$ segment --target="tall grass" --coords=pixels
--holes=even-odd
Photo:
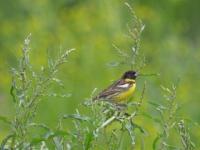
[[[172,86],[172,88],[161,87],[163,90],[165,96],[162,104],[156,103],[148,99],[148,104],[159,116],[158,118],[140,108],[145,104],[144,99],[146,88],[146,82],[144,82],[140,95],[135,102],[130,102],[125,105],[120,107],[104,101],[92,101],[92,98],[95,94],[95,89],[81,107],[85,107],[91,113],[81,113],[79,109],[76,109],[74,114],[64,114],[58,118],[57,126],[53,129],[42,123],[35,123],[34,119],[37,114],[37,109],[40,102],[46,95],[50,84],[57,84],[62,86],[62,81],[56,78],[56,74],[59,70],[59,67],[65,63],[70,53],[74,51],[74,48],[60,53],[56,59],[48,58],[48,67],[41,67],[40,72],[37,72],[33,70],[29,57],[31,50],[29,46],[31,35],[30,35],[25,39],[22,51],[22,56],[19,60],[19,66],[16,68],[12,68],[12,83],[10,92],[15,106],[15,117],[14,115],[11,121],[4,117],[0,117],[0,120],[6,122],[10,128],[10,134],[5,137],[1,144],[1,149],[42,149],[40,150],[49,149],[67,150],[74,149],[82,149],[86,150],[91,149],[106,149],[113,150],[134,149],[140,147],[140,149],[151,149],[151,148],[145,146],[145,142],[142,138],[141,142],[136,142],[138,138],[138,134],[146,136],[151,136],[151,131],[147,131],[143,125],[136,124],[135,119],[140,117],[143,118],[148,118],[154,123],[158,125],[157,132],[158,134],[152,144],[152,149],[157,149],[163,150],[166,149],[180,149],[191,150],[195,148],[195,146],[191,139],[187,125],[184,119],[177,115],[177,111],[179,107],[176,101],[176,90],[177,86]],[[127,26],[128,32],[133,44],[129,50],[122,50],[114,44],[114,46],[120,56],[120,60],[119,64],[129,66],[130,69],[135,69],[139,72],[145,65],[145,60],[143,56],[140,52],[140,39],[144,26],[141,20],[136,15],[130,4],[126,4],[132,15],[132,24]],[[42,129],[41,134],[33,136],[31,128]],[[73,124],[72,128],[66,130],[65,122]],[[172,139],[176,139],[177,143],[174,145],[171,144]],[[174,133],[171,132],[172,129]]]

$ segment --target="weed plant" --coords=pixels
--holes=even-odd
[[[15,107],[15,114],[11,120],[4,117],[0,117],[0,120],[6,122],[10,128],[10,134],[5,137],[1,144],[1,150],[11,149],[15,150],[20,149],[35,149],[46,150],[50,149],[65,150],[78,149],[76,150],[101,149],[115,150],[134,149],[143,149],[166,150],[170,149],[189,150],[195,149],[195,144],[193,143],[185,120],[176,114],[179,107],[176,101],[176,90],[177,86],[173,85],[172,88],[168,88],[161,86],[165,96],[162,105],[149,100],[144,102],[144,98],[146,89],[146,82],[144,82],[143,87],[140,92],[140,96],[133,102],[128,102],[124,107],[120,107],[105,101],[92,101],[92,99],[95,94],[96,88],[82,106],[89,110],[89,114],[81,113],[77,107],[74,114],[64,114],[58,118],[57,126],[53,129],[42,123],[35,123],[34,119],[37,114],[37,109],[40,102],[48,93],[49,85],[57,83],[57,84],[62,86],[62,81],[56,78],[56,74],[59,70],[60,66],[67,62],[69,54],[75,50],[73,48],[60,53],[56,59],[49,58],[47,67],[41,67],[40,72],[34,71],[30,62],[29,57],[31,51],[30,46],[29,47],[31,35],[30,35],[25,39],[22,51],[22,56],[19,60],[19,66],[16,68],[12,68],[12,83],[10,91]],[[118,64],[127,66],[131,69],[135,69],[139,72],[145,65],[145,58],[139,53],[141,34],[144,29],[144,25],[141,20],[137,17],[131,6],[127,2],[126,4],[132,15],[132,25],[127,24],[128,32],[128,37],[132,39],[132,47],[128,50],[122,50],[114,44],[114,47],[121,58]],[[135,123],[135,119],[140,117],[143,118],[148,118],[160,127],[157,130],[157,136],[153,142],[151,148],[145,146],[145,142],[143,138],[140,142],[136,142],[138,138],[138,135],[147,136],[151,136],[151,131],[147,131],[143,125],[139,125]],[[151,114],[147,113],[145,109],[141,109],[144,103],[148,103],[148,106],[152,108],[159,116],[155,117]],[[36,136],[32,136],[30,128],[43,129],[43,134]],[[73,128],[67,129],[65,126],[64,122],[73,124]],[[171,144],[171,138],[176,139],[177,143]]]

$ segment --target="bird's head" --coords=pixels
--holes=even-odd
[[[135,80],[137,78],[138,74],[136,71],[127,71],[123,74],[122,79],[131,79]]]

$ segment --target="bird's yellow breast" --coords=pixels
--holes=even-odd
[[[133,84],[132,87],[131,86],[128,90],[121,93],[115,97],[115,99],[117,102],[126,101],[131,95],[132,97],[133,92],[134,93],[136,86],[136,84]]]

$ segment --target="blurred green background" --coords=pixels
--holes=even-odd
[[[102,89],[113,80],[117,79],[128,68],[124,67],[109,67],[109,63],[119,59],[115,50],[111,44],[115,44],[122,49],[130,48],[131,44],[126,36],[127,32],[126,24],[131,22],[131,15],[129,11],[122,0],[52,0],[19,0],[15,1],[11,0],[0,0],[0,86],[0,115],[6,116],[12,119],[14,109],[9,91],[11,80],[9,69],[17,66],[17,59],[21,54],[22,43],[25,37],[30,33],[32,33],[31,47],[32,51],[31,56],[31,62],[36,69],[46,65],[47,51],[48,50],[55,54],[61,49],[76,48],[76,52],[72,53],[67,64],[62,67],[57,77],[63,81],[65,88],[55,87],[51,87],[51,90],[60,93],[70,93],[73,95],[69,98],[62,98],[48,97],[40,103],[36,120],[48,124],[52,127],[56,126],[58,116],[63,114],[75,112],[75,108],[86,99],[94,88]],[[162,1],[148,0],[136,1],[126,0],[133,7],[137,14],[143,21],[146,26],[142,36],[140,53],[146,55],[147,65],[142,71],[146,73],[156,72],[162,75],[156,78],[147,78],[147,88],[146,99],[153,101],[163,101],[160,85],[169,86],[180,77],[180,83],[177,92],[177,98],[181,106],[180,114],[185,117],[194,121],[200,123],[200,111],[199,107],[200,87],[200,22],[199,9],[200,1],[196,0],[191,1],[185,0],[168,0]],[[191,130],[192,136],[199,147],[200,144],[198,138],[200,135],[199,127]],[[0,140],[8,133],[9,129],[5,124],[0,123]],[[147,128],[153,128],[154,124],[146,124]],[[139,84],[144,83],[139,80]],[[147,106],[146,111],[150,111]]]

